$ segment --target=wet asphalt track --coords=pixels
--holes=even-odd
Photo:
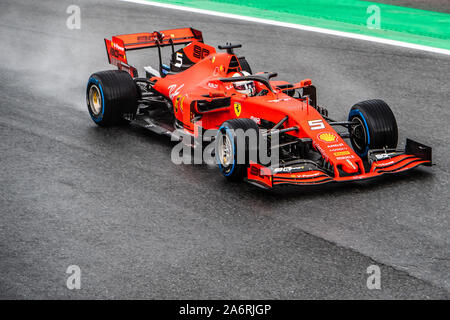
[[[449,142],[450,57],[318,34],[112,1],[16,1],[8,0],[0,2],[0,298],[371,298],[450,298]],[[392,107],[398,121],[402,144],[409,137],[433,146],[436,166],[373,182],[315,188],[285,188],[267,192],[246,184],[230,184],[216,171],[203,166],[176,166],[170,161],[171,142],[137,128],[97,128],[90,119],[85,106],[85,82],[92,72],[108,69],[103,40],[104,36],[192,25],[203,31],[207,43],[216,45],[229,41],[243,43],[242,53],[247,57],[255,71],[278,71],[279,77],[292,81],[310,77],[318,87],[320,104],[328,107],[334,119],[344,119],[353,102],[382,96]],[[67,5],[77,3],[82,9],[82,29],[71,31],[65,27]],[[80,265],[82,272],[82,290],[70,292],[65,286],[67,266]],[[378,264],[382,271],[382,290],[367,290],[366,285],[366,267]],[[131,52],[128,59],[140,67],[149,62],[155,64],[155,52]]]

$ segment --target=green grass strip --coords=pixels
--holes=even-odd
[[[270,0],[155,0],[157,2],[240,15],[323,28],[377,37],[445,49],[450,49],[450,14],[436,12],[390,5],[356,0],[286,0],[282,1]],[[373,11],[368,13],[369,6],[378,6],[380,14],[380,29],[368,29],[368,18],[373,15]]]

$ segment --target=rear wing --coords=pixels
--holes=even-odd
[[[203,42],[202,32],[191,28],[182,28],[180,29],[174,29],[159,31],[155,31],[152,33],[138,33],[113,36],[111,40],[105,39],[105,43],[108,59],[110,64],[117,66],[120,70],[124,70],[130,73],[132,77],[137,77],[137,69],[128,64],[128,63],[125,51],[157,47],[159,51],[160,72],[162,68],[161,47],[172,46],[172,52],[176,51],[173,46],[177,45],[188,44],[194,41],[198,41]]]

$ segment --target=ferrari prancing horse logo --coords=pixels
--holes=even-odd
[[[242,108],[240,103],[236,102],[234,104],[234,110],[237,117],[239,117],[241,113]]]

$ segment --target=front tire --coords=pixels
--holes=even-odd
[[[235,181],[240,181],[246,176],[247,170],[250,160],[256,161],[258,159],[250,159],[250,149],[257,152],[252,154],[257,156],[259,136],[259,127],[252,119],[232,119],[223,123],[219,129],[215,141],[215,150],[216,160],[220,171],[228,180]],[[249,137],[256,137],[256,141],[252,142]],[[243,135],[237,130],[242,130]],[[238,139],[244,139],[239,141]]]
[[[398,129],[395,117],[391,109],[384,101],[377,99],[358,102],[351,108],[348,119],[349,121],[354,123],[354,125],[349,126],[350,140],[353,148],[358,155],[362,158],[366,157],[369,149],[396,148],[398,140]]]
[[[138,102],[138,91],[132,77],[127,72],[120,70],[109,70],[92,74],[88,81],[86,93],[86,100],[89,113],[92,119],[97,125],[104,126],[108,126],[117,125],[124,122],[123,114],[135,114],[137,109]]]

